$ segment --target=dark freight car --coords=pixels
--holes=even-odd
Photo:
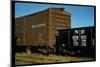
[[[79,56],[84,56],[95,57],[95,27],[85,27],[83,28],[75,28],[69,29],[59,30],[59,36],[58,34],[57,38],[56,53],[59,54],[64,55]]]

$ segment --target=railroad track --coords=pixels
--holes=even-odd
[[[16,61],[15,60],[16,65],[27,64],[38,64],[51,63],[65,62],[79,61],[81,61],[84,60],[82,61],[89,60],[94,60],[91,58],[83,58],[77,57],[63,56],[49,55],[35,54],[19,53],[17,54],[16,55],[15,59]]]

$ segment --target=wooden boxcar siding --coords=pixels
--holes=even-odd
[[[49,8],[49,9],[42,11],[26,16],[23,17],[19,19],[16,19],[16,24],[14,25],[18,26],[16,25],[21,25],[21,28],[20,27],[16,27],[17,31],[16,29],[16,37],[21,38],[22,36],[22,40],[21,42],[17,42],[17,46],[18,44],[28,46],[30,45],[31,46],[36,46],[40,45],[41,47],[41,44],[39,44],[39,34],[42,34],[42,40],[44,41],[44,45],[48,46],[53,47],[56,45],[56,40],[57,30],[62,29],[67,29],[71,28],[71,17],[69,13],[63,11],[65,10],[61,8]],[[32,28],[32,25],[44,24],[45,22],[46,26],[40,27]],[[22,27],[24,29],[21,29]],[[18,34],[21,33],[23,34]]]
[[[42,11],[44,12],[39,12],[38,14],[32,15],[30,21],[31,19],[30,24],[30,28],[29,26],[30,33],[30,38],[28,42],[30,41],[30,44],[28,45],[33,45],[38,46],[36,45],[41,45],[39,39],[39,35],[43,35],[40,37],[42,38],[41,41],[42,39],[45,43],[42,45],[47,45],[48,41],[48,29],[47,31],[48,27],[47,25],[49,24],[47,24],[48,20],[47,18],[49,17],[47,17],[48,13],[47,11]],[[38,27],[32,28],[32,25],[38,25],[39,24],[46,24],[46,26]],[[26,33],[26,37],[29,35],[29,32],[28,34],[26,30],[27,35]],[[26,43],[27,45],[29,44],[27,43]],[[25,22],[27,23],[29,22]],[[26,25],[27,25],[28,24],[26,24]],[[27,39],[28,38],[26,38],[26,39]]]
[[[24,18],[20,18],[16,20],[15,23],[15,33],[16,41],[17,45],[23,45],[24,41]]]
[[[17,25],[21,25],[21,27],[24,29],[22,29],[18,27],[15,29],[17,29],[16,32],[17,33],[22,33],[22,32],[24,33],[19,35],[17,34],[16,35],[16,37],[21,38],[19,37],[23,36],[23,41],[19,42],[17,42],[17,46],[18,44],[27,46],[31,45],[29,46],[36,46],[39,42],[38,35],[40,34],[44,35],[41,37],[44,39],[41,39],[45,41],[45,45],[47,45],[48,41],[48,25],[47,27],[48,23],[48,19],[47,14],[48,16],[48,11],[47,10],[45,11],[39,12],[39,13],[26,16],[20,19],[16,19],[20,21],[16,21],[16,25],[15,23],[16,27]],[[32,25],[44,24],[45,22],[46,26],[44,27],[45,26],[41,27],[32,28]],[[22,24],[24,25],[22,27],[21,23]],[[22,20],[24,21],[21,21]]]
[[[51,29],[50,33],[51,45],[54,47],[56,44],[56,42],[57,30],[62,29],[69,29],[71,25],[70,24],[71,22],[70,21],[71,17],[69,13],[63,11],[65,10],[61,8],[62,9],[51,9],[51,14],[50,12],[51,16],[50,14],[51,19],[50,17],[51,24],[51,28],[50,31]]]

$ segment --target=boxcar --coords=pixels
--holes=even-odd
[[[49,8],[41,11],[39,11],[35,13],[30,14],[25,16],[19,17],[15,19],[15,29],[16,45],[16,51],[19,52],[23,51],[31,53],[29,52],[38,52],[36,51],[40,52],[42,51],[48,53],[48,52],[51,53],[55,53],[55,49],[56,41],[57,30],[62,29],[67,29],[71,28],[71,14],[69,12],[65,12],[64,9],[65,8]]]

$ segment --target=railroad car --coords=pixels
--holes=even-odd
[[[58,32],[57,30],[63,29],[67,29],[71,28],[71,14],[68,12],[64,11],[64,8],[49,8],[41,11],[37,11],[39,12],[34,13],[24,16],[15,18],[15,30],[16,46],[16,51],[19,52],[23,51],[26,52],[30,53],[33,52],[41,52],[41,51],[46,54],[46,53],[50,52],[48,53],[55,53],[56,40],[56,36]]]
[[[77,28],[67,29],[59,30],[59,33],[57,37],[57,41],[56,44],[57,42],[56,47],[56,51],[57,49],[56,53],[60,55],[64,55],[77,56],[81,56],[94,57],[95,59],[95,45],[96,47],[95,42],[95,27],[93,26],[89,27]]]

